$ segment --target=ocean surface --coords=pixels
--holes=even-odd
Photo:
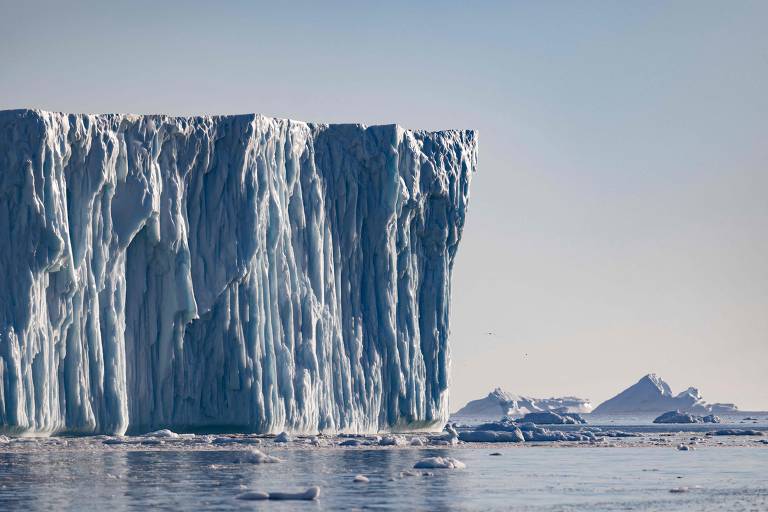
[[[675,446],[684,440],[697,439],[697,435],[683,432],[699,425],[624,425],[621,430],[654,429],[641,437],[612,440],[596,445],[585,443],[466,444],[453,447],[312,447],[300,440],[279,446],[270,439],[253,440],[259,449],[284,460],[275,464],[254,464],[242,462],[247,444],[218,446],[202,436],[159,442],[132,438],[128,444],[111,445],[105,437],[75,438],[13,439],[0,446],[0,510],[80,511],[167,510],[529,510],[565,511],[586,510],[740,511],[768,510],[768,446],[763,442],[768,436],[703,436],[693,451],[679,451]],[[308,502],[243,501],[235,497],[246,491],[302,491],[311,486],[321,487],[319,500]],[[418,470],[416,477],[407,474],[418,460],[431,456],[451,456],[467,464],[465,469],[441,470]],[[368,476],[370,483],[352,483],[356,474]],[[754,428],[753,424],[740,424],[740,428]],[[765,430],[764,421],[757,428]]]

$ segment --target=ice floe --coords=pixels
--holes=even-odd
[[[457,459],[450,457],[441,457],[429,457],[421,459],[414,465],[414,469],[460,469],[467,468],[465,464]]]
[[[307,489],[306,491],[297,493],[283,492],[274,492],[248,491],[237,495],[235,498],[241,500],[255,501],[264,500],[289,500],[310,501],[318,499],[320,495],[320,487],[314,486]]]
[[[720,423],[721,419],[717,416],[712,414],[703,416],[693,414],[684,412],[678,409],[679,410],[669,411],[662,414],[653,420],[653,423],[660,424],[666,423],[673,424],[685,424],[708,423]]]
[[[237,462],[244,463],[258,464],[271,463],[277,463],[282,462],[282,459],[269,455],[257,449],[253,448],[242,452]]]

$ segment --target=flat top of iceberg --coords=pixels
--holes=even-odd
[[[368,125],[364,123],[328,123],[300,120],[266,115],[258,113],[226,114],[174,115],[163,113],[140,114],[111,112],[107,113],[80,113],[51,111],[33,108],[12,109],[0,110],[0,116],[7,115],[33,114],[41,116],[53,114],[58,115],[66,115],[108,117],[116,116],[131,119],[147,118],[164,119],[177,121],[198,122],[205,120],[238,119],[254,119],[259,118],[267,120],[275,120],[282,121],[320,128],[332,126],[350,126],[365,129],[374,127],[389,127],[414,133],[432,134],[453,133],[462,133],[476,137],[478,132],[472,129],[448,129],[434,130],[410,129],[396,123],[388,123]]]

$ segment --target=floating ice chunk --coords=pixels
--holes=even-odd
[[[439,438],[430,438],[429,443],[435,446],[454,446],[458,444],[458,439],[454,438],[447,438],[441,437]]]
[[[682,451],[688,451],[696,449],[692,446],[687,445],[683,444],[679,444],[677,447],[677,450]]]
[[[369,483],[369,478],[361,474],[358,474],[353,478],[353,482],[358,483]]]
[[[362,441],[358,439],[352,438],[353,439],[348,439],[343,441],[339,443],[339,446],[348,447],[354,447],[362,445],[363,443]]]
[[[762,431],[747,429],[720,429],[722,430],[711,431],[706,433],[706,435],[711,436],[762,436],[764,435]]]
[[[608,437],[617,438],[640,437],[643,435],[639,433],[621,431],[617,430],[612,430],[610,431],[601,432],[601,435]]]
[[[210,444],[219,445],[239,444],[252,445],[258,445],[262,444],[262,440],[258,438],[252,437],[243,438],[233,437],[219,436],[221,437],[215,437]]]
[[[685,493],[689,491],[689,488],[687,487],[677,487],[669,490],[670,493]]]
[[[389,435],[384,437],[379,441],[379,445],[384,446],[403,446],[407,444],[407,441],[401,436]]]
[[[518,424],[512,420],[506,419],[502,419],[501,421],[489,422],[480,424],[474,427],[474,430],[501,431],[507,431],[512,432],[518,430],[529,430],[538,428],[532,423],[522,423]]]
[[[434,436],[429,438],[429,443],[434,445],[445,446],[452,446],[458,444],[459,440],[459,435],[455,427],[451,424],[447,424],[444,428],[445,434],[438,436]]]
[[[459,438],[461,441],[468,442],[486,442],[490,443],[507,442],[524,442],[525,440],[522,432],[518,429],[511,431],[470,431],[460,433]]]
[[[241,463],[250,463],[254,464],[271,463],[278,463],[283,461],[276,457],[266,454],[258,449],[252,448],[252,449],[245,451],[238,460]]]
[[[319,497],[320,493],[320,487],[314,486],[309,488],[302,493],[273,492],[269,492],[269,500],[306,500],[308,501],[315,500]]]
[[[172,439],[179,438],[180,435],[168,429],[162,429],[160,430],[154,431],[146,434],[142,437],[165,438]]]
[[[425,442],[424,438],[420,437],[413,437],[410,441],[411,446],[424,446]]]
[[[127,437],[119,436],[121,437],[108,438],[103,440],[102,443],[105,445],[124,445],[137,444],[143,441],[139,439],[134,439]]]
[[[276,436],[273,441],[276,443],[287,443],[291,441],[291,438],[287,432],[282,432]]]
[[[450,457],[429,457],[419,460],[414,466],[415,469],[460,469],[467,468],[465,464],[457,459]]]
[[[236,496],[236,499],[243,500],[253,501],[264,500],[269,500],[270,498],[269,493],[257,491],[247,491]]]
[[[660,424],[664,423],[671,424],[694,424],[703,422],[702,417],[680,411],[681,410],[675,410],[673,411],[669,411],[662,414],[653,420],[653,423]]]
[[[534,412],[526,414],[522,419],[523,422],[529,422],[539,424],[585,424],[586,422],[579,414],[573,413],[564,413],[560,414],[549,411],[542,412]]]

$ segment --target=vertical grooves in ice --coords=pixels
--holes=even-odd
[[[418,132],[393,126],[315,125],[254,115],[186,118],[121,115],[69,115],[35,111],[0,112],[0,431],[124,432],[169,427],[180,429],[224,428],[251,431],[367,431],[439,426],[447,417],[450,274],[465,218],[470,180],[476,166],[476,135],[470,131]]]

